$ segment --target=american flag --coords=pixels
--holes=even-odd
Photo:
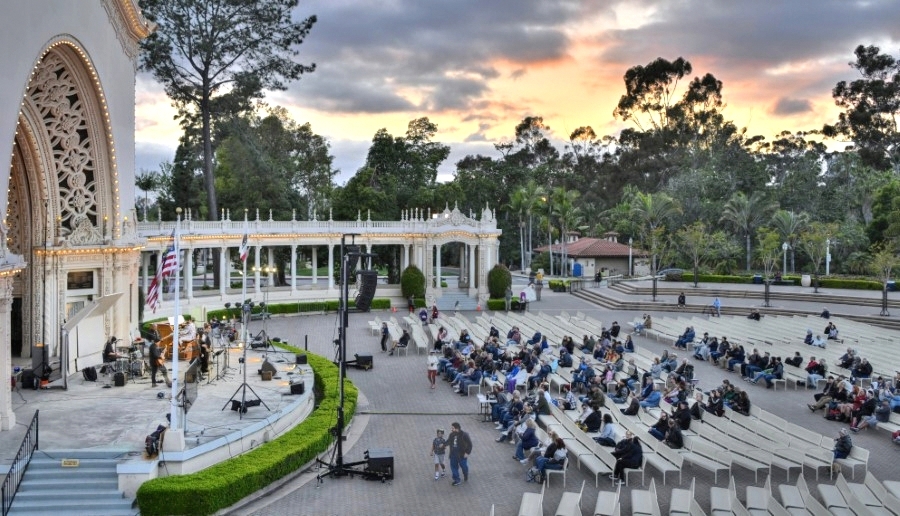
[[[172,241],[166,250],[163,256],[162,263],[158,266],[156,274],[151,281],[147,295],[146,304],[154,313],[161,303],[161,299],[160,292],[165,279],[178,270],[178,263],[177,254],[175,250],[174,235],[173,231]]]

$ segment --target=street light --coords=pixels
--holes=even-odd
[[[786,261],[786,254],[790,246],[787,242],[782,243],[783,257],[783,263],[782,274],[787,274]]]
[[[827,277],[830,273],[830,260],[831,262],[830,247],[831,243],[830,239],[826,239],[826,247],[825,266],[826,264],[825,274]]]

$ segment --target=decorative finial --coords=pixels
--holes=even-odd
[[[292,209],[292,219],[290,220],[295,221],[296,219],[296,209]]]

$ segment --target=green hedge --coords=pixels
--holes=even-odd
[[[883,289],[883,284],[877,281],[862,279],[855,279],[828,277],[819,277],[819,286],[823,288],[855,289],[858,290],[874,290],[879,291]],[[752,276],[701,274],[697,276],[699,282],[708,283],[741,283],[746,284],[754,282]],[[789,282],[795,285],[800,285],[801,276],[787,275],[782,278],[782,282]],[[682,280],[688,282],[693,282],[693,273],[686,272],[681,275]]]
[[[142,484],[137,493],[137,500],[142,516],[183,515],[208,515],[237,503],[243,498],[298,470],[328,449],[334,439],[330,431],[336,424],[339,393],[337,386],[339,375],[338,367],[326,358],[307,353],[315,378],[315,392],[324,393],[319,406],[303,421],[281,436],[249,452],[189,475],[175,475],[151,480]],[[349,380],[345,379],[345,412],[348,424],[355,412],[358,391]],[[296,353],[304,352],[292,346],[278,345],[284,349]]]
[[[569,289],[571,282],[568,280],[548,280],[548,286],[552,291],[557,292],[565,292]]]
[[[505,303],[505,299],[491,298],[487,300],[487,310],[496,311],[505,311],[506,307]],[[513,299],[511,302],[511,309],[516,311],[519,307],[520,303],[518,299]]]

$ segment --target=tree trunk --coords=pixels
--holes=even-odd
[[[750,232],[748,231],[746,235],[746,269],[748,273],[751,269],[751,245]]]
[[[207,196],[208,211],[207,218],[211,221],[218,221],[218,209],[214,178],[212,166],[212,152],[210,111],[209,98],[207,94],[201,101],[202,135],[203,155],[203,166],[204,184]],[[213,248],[213,274],[214,288],[218,287],[223,279],[220,276],[220,260],[223,259],[219,249]]]
[[[525,253],[524,255],[525,246],[524,237],[525,239],[524,230],[524,223],[520,222],[519,226],[520,234],[520,269],[523,273],[525,269]]]

